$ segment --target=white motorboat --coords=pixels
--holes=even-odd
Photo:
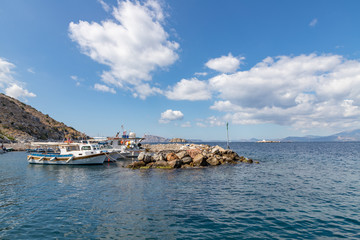
[[[106,161],[110,161],[114,153],[103,150],[100,149],[99,145],[89,143],[86,141],[79,143],[72,143],[68,142],[60,143],[41,143],[43,142],[36,143],[32,143],[32,145],[37,146],[45,146],[55,148],[57,151],[49,153],[48,152],[40,153],[29,153],[27,158],[29,163],[34,164],[53,164],[76,165],[103,164],[105,160]]]

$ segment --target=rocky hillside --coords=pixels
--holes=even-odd
[[[39,140],[62,140],[66,137],[71,137],[72,139],[76,139],[87,136],[77,130],[53,119],[30,106],[6,95],[0,93],[0,140],[8,140],[21,142]]]

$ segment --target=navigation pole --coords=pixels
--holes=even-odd
[[[227,135],[227,149],[230,149],[229,144],[229,139],[228,126],[228,122],[226,123]]]

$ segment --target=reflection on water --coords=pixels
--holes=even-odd
[[[240,154],[259,160],[259,165],[240,164],[206,168],[166,170],[162,169],[134,170],[124,168],[122,162],[93,166],[28,165],[26,159],[26,153],[17,152],[0,155],[0,239],[66,238],[109,238],[142,239],[147,238],[173,239],[274,238],[359,238],[360,212],[358,205],[360,201],[359,172],[360,143],[317,143],[313,144],[301,143],[260,144],[254,143],[231,143],[231,147]]]

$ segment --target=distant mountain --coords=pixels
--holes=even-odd
[[[333,135],[327,136],[315,136],[309,135],[311,136],[297,137],[288,137],[280,140],[283,142],[343,142],[356,141],[360,141],[360,129],[355,129],[357,130],[347,131],[341,132]]]
[[[162,142],[169,142],[169,139],[157,136],[151,135],[145,135],[144,137],[145,139],[141,142],[146,143]]]
[[[4,94],[0,93],[0,142],[9,140],[14,141],[53,140],[62,140],[66,137],[69,137],[73,139],[77,139],[83,137],[87,137],[86,135],[76,130],[75,129],[53,119],[48,115],[44,114],[30,106],[19,101]]]

